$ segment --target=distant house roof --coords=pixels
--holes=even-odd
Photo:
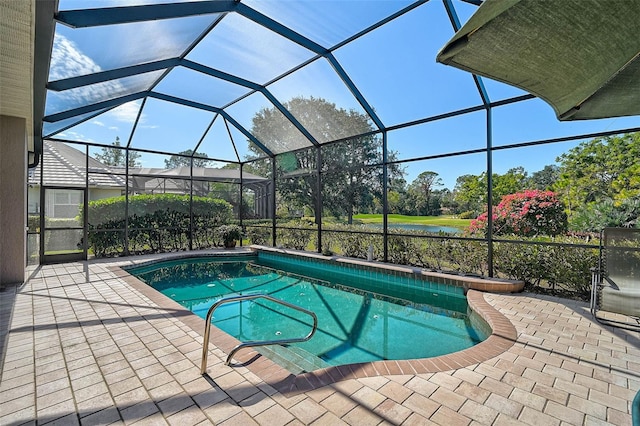
[[[81,151],[61,142],[43,141],[43,164],[44,184],[52,186],[86,186],[85,172],[87,165],[87,156]],[[109,167],[89,156],[88,160],[89,174],[89,188],[99,187],[108,188],[125,188],[125,177],[112,174]],[[28,181],[29,185],[40,185],[40,166],[30,170]]]
[[[129,168],[131,184],[135,192],[154,192],[158,191],[167,192],[177,192],[184,193],[189,191],[190,183],[190,167],[183,167],[185,166],[170,169],[156,168]],[[195,193],[202,195],[208,193],[209,189],[207,182],[212,183],[240,183],[240,169],[226,169],[193,167],[193,185]],[[265,178],[249,173],[243,172],[242,177],[242,182],[249,187],[263,186],[269,183],[269,179]]]
[[[234,169],[206,168],[200,167],[193,167],[193,178],[199,180],[213,182],[240,183],[240,169]],[[183,166],[171,169],[155,168],[129,168],[129,173],[132,175],[156,177],[169,178],[184,178],[188,179],[190,176],[190,167]],[[243,182],[247,184],[267,181],[269,179],[246,172],[243,172],[242,177]]]
[[[85,186],[86,155],[81,151],[61,142],[44,141],[43,152],[44,184],[59,186]],[[190,179],[190,167],[179,167],[171,169],[157,168],[136,168],[130,167],[129,171],[134,187],[141,191],[162,189],[184,191],[184,179]],[[89,180],[89,187],[120,188],[125,188],[125,168],[108,166],[89,156],[88,160]],[[240,183],[240,169],[226,169],[193,167],[193,179],[199,181],[229,183]],[[248,185],[267,184],[270,180],[244,171],[242,177],[242,182]],[[40,167],[30,170],[29,177],[29,185],[40,185]]]

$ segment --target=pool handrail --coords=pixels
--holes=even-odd
[[[229,296],[218,300],[209,308],[205,321],[205,327],[201,367],[201,376],[206,373],[208,350],[210,335],[211,322],[215,309],[224,304],[239,301],[263,298],[309,315],[313,318],[313,328],[305,337],[292,339],[287,339],[260,341],[250,341],[241,343],[231,350],[224,364],[229,365],[234,354],[242,348],[282,344],[296,343],[308,341],[315,333],[317,329],[318,323],[317,315],[313,312],[298,306],[266,294],[260,293],[252,293],[250,294]]]

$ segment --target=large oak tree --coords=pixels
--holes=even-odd
[[[346,216],[347,220],[351,224],[353,214],[374,208],[376,199],[382,198],[382,168],[368,166],[382,163],[382,140],[378,134],[373,134],[374,129],[369,117],[354,110],[347,110],[323,99],[296,97],[283,105],[303,124],[316,139],[322,142],[338,140],[343,141],[320,146],[321,163],[319,168],[322,182],[322,195],[318,191],[318,148],[312,147],[278,155],[276,160],[279,203],[285,203],[294,209],[309,209],[318,218],[322,215]],[[310,144],[276,108],[264,108],[253,117],[251,133],[268,148],[275,152],[283,152],[295,147],[303,147]],[[402,173],[398,166],[389,166],[389,179]],[[324,212],[317,212],[320,194],[323,202]],[[268,171],[252,168],[253,172],[266,175]],[[251,143],[251,148],[257,155],[264,156]],[[349,136],[366,134],[367,135],[349,138]]]

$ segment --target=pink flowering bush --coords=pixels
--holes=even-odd
[[[561,203],[553,191],[528,190],[524,191],[504,196],[499,204],[493,210],[493,234],[498,235],[513,235],[530,237],[540,235],[554,236],[567,232],[567,216]],[[488,214],[485,212],[472,221],[469,229],[471,233],[484,233],[487,228]]]

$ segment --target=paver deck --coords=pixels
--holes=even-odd
[[[402,368],[382,374],[375,369],[327,384],[316,382],[283,392],[281,370],[260,358],[251,365],[225,366],[224,343],[211,340],[207,378],[199,375],[203,331],[195,329],[192,316],[170,304],[161,303],[132,284],[113,267],[131,261],[122,259],[43,266],[32,270],[28,282],[20,287],[9,287],[0,292],[0,348],[3,360],[0,387],[0,425],[36,424],[109,424],[338,425],[342,424],[445,425],[568,425],[631,424],[631,401],[640,387],[640,334],[595,323],[585,303],[530,294],[480,294],[484,300],[508,318],[515,328],[515,342],[498,355],[463,367],[427,373],[413,372]]]

